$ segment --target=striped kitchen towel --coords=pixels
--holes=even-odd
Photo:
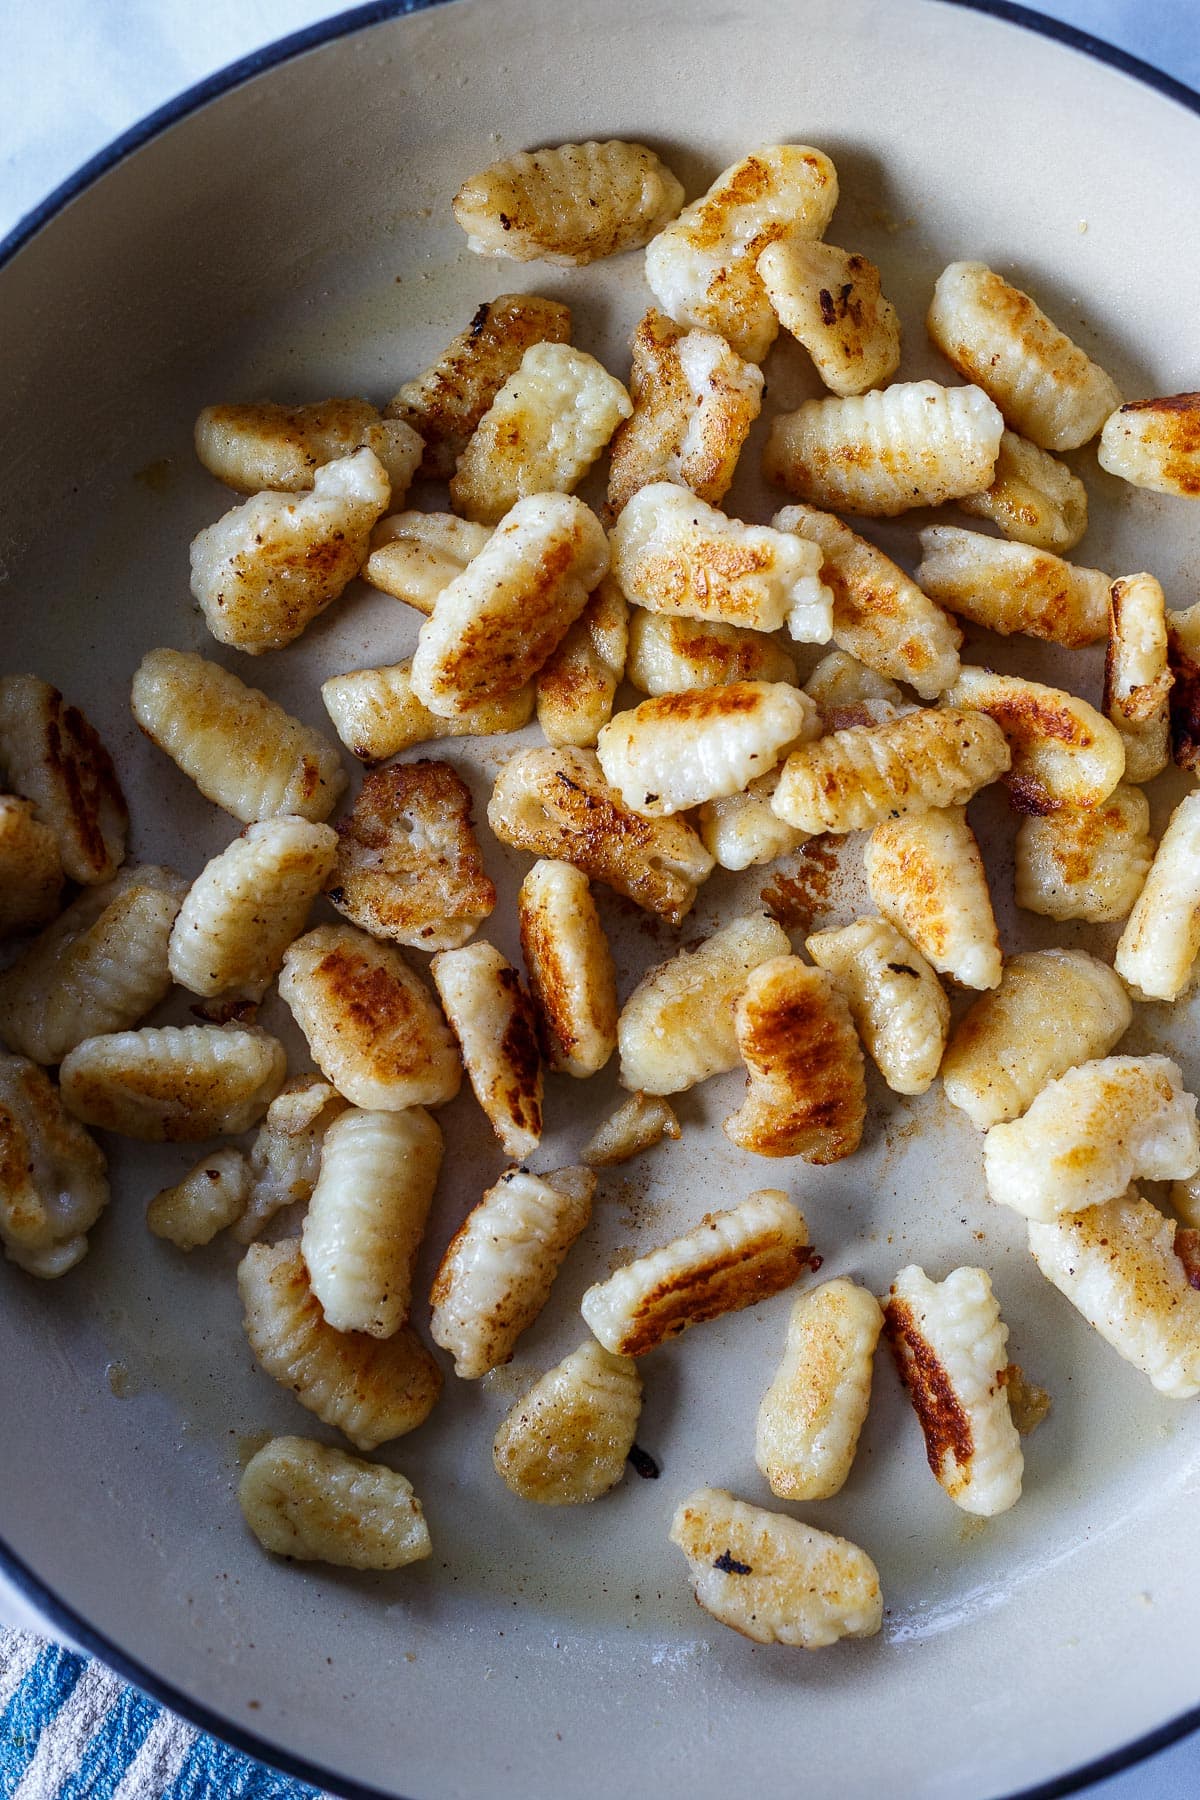
[[[266,1768],[204,1734],[128,1686],[98,1662],[22,1632],[0,1629],[0,1800],[321,1800],[314,1789]]]

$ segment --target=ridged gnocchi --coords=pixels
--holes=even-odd
[[[493,1452],[494,1467],[510,1489],[521,1498],[545,1505],[571,1505],[591,1502],[620,1482],[636,1431],[642,1400],[642,1382],[635,1363],[630,1358],[613,1356],[591,1338],[541,1378],[510,1410],[495,1436]]]
[[[798,1156],[820,1166],[844,1159],[859,1147],[866,1117],[865,1075],[862,1051],[845,996],[831,975],[788,954],[762,963],[751,973],[736,1005],[737,1046],[747,1069],[747,1091],[742,1107],[723,1122],[724,1133],[737,1147],[768,1157]]]
[[[538,723],[549,745],[594,746],[599,732],[611,717],[615,696],[625,671],[629,637],[627,602],[614,580],[606,575],[591,593],[584,608],[539,672],[536,681],[536,707]]]
[[[1099,570],[1069,563],[1048,551],[953,526],[937,524],[924,528],[919,535],[922,557],[915,576],[922,589],[943,607],[1001,635],[1020,633],[1075,649],[1099,641],[1107,631],[1110,577]]]
[[[252,1457],[239,1480],[238,1500],[246,1522],[265,1550],[296,1561],[317,1561],[350,1568],[391,1571],[432,1555],[432,1547],[422,1508],[410,1482],[402,1474],[311,1440],[285,1436],[273,1439]]]
[[[697,620],[681,615],[651,612],[640,606],[631,609],[626,677],[635,688],[650,696],[667,696],[687,690],[707,689],[741,681],[759,681],[796,684],[795,658],[777,638],[756,629],[730,625],[717,620]],[[818,734],[815,719],[809,736]]]
[[[538,259],[564,266],[576,266],[641,246],[677,214],[683,202],[683,188],[669,168],[649,149],[632,141],[570,143],[519,154],[489,166],[460,186],[452,207],[473,251],[523,261]]]
[[[1114,959],[1117,972],[1138,996],[1173,1001],[1189,986],[1200,945],[1200,792],[1191,792],[1174,809],[1121,936]]]
[[[888,381],[900,364],[900,325],[895,309],[882,293],[880,270],[865,257],[800,234],[780,238],[760,253],[756,268],[779,322],[808,352],[824,385],[838,396],[859,395]]]
[[[1044,816],[1025,816],[1018,829],[1014,849],[1015,896],[1020,907],[1058,920],[1081,919],[1095,924],[1125,919],[1142,890],[1154,856],[1149,803],[1141,789],[1121,782],[1095,807],[1063,807]]]
[[[989,716],[1003,733],[1012,754],[1006,781],[1014,807],[1021,812],[1044,814],[1066,807],[1096,807],[1108,798],[1124,774],[1124,749],[1118,732],[1098,711],[1076,695],[1021,677],[966,665],[945,698],[950,706],[972,708]]]
[[[884,919],[863,918],[842,929],[824,931],[807,937],[806,948],[814,963],[832,975],[844,995],[860,1038],[892,1092],[912,1095],[927,1092],[941,1064],[950,1022],[950,1004],[930,963],[896,927]]]
[[[5,1055],[0,1046],[0,1240],[9,1259],[30,1274],[46,1279],[57,1278],[76,1265],[88,1251],[87,1234],[109,1202],[109,1187],[105,1157],[87,1131],[65,1108],[59,1093],[41,1068],[23,1057]]]
[[[457,1039],[473,1091],[506,1155],[519,1162],[537,1148],[542,1132],[543,1069],[532,1002],[516,970],[493,945],[480,940],[460,949],[441,952],[433,960],[430,971],[444,1012]]]
[[[517,906],[521,945],[542,1043],[551,1067],[581,1080],[603,1069],[616,1048],[618,1012],[615,971],[612,956],[585,874],[565,862],[539,860],[526,875],[519,890]]]
[[[1104,422],[1097,454],[1101,467],[1135,486],[1159,492],[1187,497],[1200,495],[1200,394],[1193,392],[1121,404]]]
[[[376,455],[387,477],[393,505],[399,505],[421,461],[424,447],[418,432],[398,418],[382,419],[374,406],[362,398],[335,398],[296,407],[267,402],[207,406],[198,415],[194,432],[195,449],[202,466],[228,486],[249,495],[312,490],[318,470],[331,462],[345,459],[362,447]]]
[[[252,1242],[283,1207],[309,1201],[318,1180],[323,1139],[328,1127],[350,1104],[327,1082],[318,1075],[303,1075],[289,1080],[270,1103],[246,1160],[249,1187],[244,1208],[232,1227],[232,1237],[243,1245]]]
[[[735,871],[774,860],[801,847],[810,835],[788,824],[773,811],[772,802],[782,771],[778,768],[752,782],[742,792],[706,802],[696,814],[701,839],[719,867]]]
[[[360,572],[364,581],[429,617],[440,595],[490,540],[493,528],[446,513],[397,511],[380,520],[371,534],[369,553]]]
[[[742,681],[716,687],[651,697],[632,710],[618,714],[599,732],[597,753],[605,778],[630,808],[652,817],[668,815],[744,790],[751,780],[773,769],[792,744],[811,735],[815,715],[811,701],[797,687],[784,682]]]
[[[987,876],[977,842],[962,806],[931,810],[883,822],[875,827],[866,847],[865,860],[869,892],[880,912],[904,933],[938,973],[950,976],[965,988],[994,989],[1001,979],[1002,956]]]
[[[174,1185],[159,1191],[149,1203],[145,1219],[150,1232],[187,1251],[206,1245],[223,1230],[237,1222],[244,1212],[250,1192],[250,1169],[243,1152],[231,1146],[222,1146],[206,1155]]]
[[[451,719],[435,715],[417,698],[412,685],[412,658],[398,664],[350,671],[324,681],[321,690],[322,701],[340,740],[359,761],[370,764],[380,763],[401,752],[433,740],[470,736],[489,736],[518,731],[528,723],[534,711],[535,691],[531,681],[496,699],[486,697]]]
[[[65,875],[85,886],[110,881],[124,857],[129,816],[126,802],[109,753],[85,715],[50,684],[30,674],[0,676],[0,776],[11,791],[34,806],[37,819],[55,835]]]
[[[1102,708],[1121,736],[1125,754],[1125,779],[1132,783],[1148,782],[1164,770],[1170,759],[1170,702],[1173,680],[1168,663],[1168,643],[1164,594],[1155,577],[1141,573],[1112,582],[1110,593],[1110,623]]]
[[[45,926],[58,913],[64,876],[59,849],[54,833],[37,819],[32,803],[15,796],[0,794],[0,940]]]
[[[760,1405],[756,1421],[755,1459],[773,1494],[785,1499],[810,1500],[830,1498],[841,1490],[850,1472],[870,1400],[873,1356],[883,1325],[883,1313],[873,1294],[846,1278],[826,1282],[796,1299],[789,1317],[784,1357]]]
[[[70,1051],[61,1065],[60,1080],[64,1105],[83,1123],[146,1141],[199,1141],[219,1135],[237,1135],[260,1119],[281,1086],[287,1070],[284,1047],[266,1032],[245,1028],[194,1024],[184,1027],[145,1028],[89,1037]]]
[[[985,519],[995,525],[1004,538],[1061,555],[1075,546],[1085,533],[1088,521],[1087,491],[1082,481],[1059,459],[1007,428],[1003,433],[990,486],[978,494],[960,497],[956,503],[961,512]]]
[[[581,1163],[594,1168],[618,1165],[656,1146],[664,1137],[678,1141],[682,1133],[676,1114],[665,1098],[639,1091],[627,1097],[596,1130],[580,1152]]]

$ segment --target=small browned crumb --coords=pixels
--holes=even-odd
[[[1012,1420],[1021,1437],[1030,1435],[1046,1418],[1052,1408],[1052,1399],[1047,1390],[1029,1381],[1018,1363],[1010,1363],[1004,1373]]]

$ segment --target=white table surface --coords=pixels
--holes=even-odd
[[[15,0],[3,13],[3,52],[0,56],[0,237],[74,170],[122,131],[184,89],[249,52],[341,10],[327,0]],[[1039,11],[1099,36],[1200,89],[1200,0],[1042,0]],[[1148,1762],[1089,1791],[1095,1800],[1197,1800],[1200,1795],[1200,1738],[1200,1733]],[[35,1615],[0,1575],[0,1623],[39,1628]]]

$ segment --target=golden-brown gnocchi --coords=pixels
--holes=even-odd
[[[369,552],[360,574],[370,584],[429,617],[441,593],[489,542],[493,529],[447,513],[397,511],[380,520],[372,532]]]
[[[416,1107],[400,1112],[367,1112],[351,1107],[332,1120],[324,1134],[319,1175],[301,1230],[301,1249],[313,1293],[328,1324],[340,1332],[364,1332],[376,1338],[390,1338],[409,1318],[414,1262],[422,1240],[442,1160],[442,1134],[426,1110]]]
[[[885,919],[863,918],[840,930],[827,930],[808,937],[805,948],[815,964],[832,975],[845,996],[852,1018],[864,1045],[891,1090],[903,1094],[925,1093],[939,1070],[949,1028],[950,1004],[934,971],[922,953]]]
[[[528,348],[518,369],[506,380],[460,455],[449,487],[453,506],[468,519],[487,524],[498,524],[521,498],[554,492],[572,493],[607,444],[620,422],[633,413],[628,391],[596,359],[566,344],[541,342]]]
[[[678,1141],[682,1134],[675,1112],[664,1098],[639,1091],[631,1095],[598,1127],[580,1153],[581,1162],[590,1167],[605,1167],[621,1164],[657,1145],[665,1137]]]
[[[773,769],[791,745],[811,735],[815,710],[809,698],[793,685],[781,682],[741,681],[717,687],[651,697],[632,710],[618,714],[600,731],[596,749],[605,778],[630,808],[652,817],[672,814],[730,794],[742,792],[751,780]]]
[[[1168,645],[1164,596],[1160,584],[1150,574],[1142,573],[1112,582],[1110,593],[1110,628],[1105,670],[1103,709],[1121,737],[1125,753],[1125,779],[1132,783],[1148,782],[1164,770],[1170,758],[1170,702],[1173,680],[1168,664]]]
[[[496,1434],[493,1451],[494,1466],[508,1487],[521,1498],[545,1505],[581,1504],[595,1500],[620,1482],[634,1438],[642,1403],[642,1381],[631,1358],[613,1356],[591,1338],[539,1380],[511,1409]]]
[[[422,624],[411,668],[412,689],[417,698],[437,716],[452,719],[488,701],[513,693],[541,669],[579,615],[608,566],[608,544],[598,520],[582,502],[568,495],[544,494],[519,500],[498,526],[487,546],[440,595],[433,615]]]
[[[171,932],[168,957],[171,977],[192,992],[207,997],[230,993],[260,999],[277,974],[286,948],[302,931],[312,904],[333,868],[339,838],[329,826],[285,815],[251,824],[226,849],[209,862],[185,895]]]
[[[1003,428],[1002,415],[978,385],[946,389],[931,381],[900,383],[862,395],[808,400],[793,412],[775,415],[762,459],[765,477],[801,499],[826,510],[885,517],[980,491],[991,483]]]
[[[962,512],[985,519],[995,525],[1003,537],[1061,555],[1075,546],[1086,532],[1088,517],[1087,491],[1082,481],[1061,461],[1013,431],[1004,430],[990,486],[981,493],[960,497],[956,504]]]
[[[433,960],[430,971],[444,1011],[458,1041],[471,1086],[506,1155],[520,1162],[537,1147],[542,1131],[543,1070],[532,1002],[517,972],[493,945],[479,940],[460,949],[441,952]]]
[[[65,1110],[60,1095],[42,1069],[25,1058],[5,1055],[0,1047],[0,1240],[9,1259],[32,1275],[47,1279],[59,1277],[78,1263],[87,1252],[87,1234],[109,1201],[109,1189],[105,1158],[87,1131]]]
[[[1200,1131],[1196,1119],[1197,1098],[1183,1090],[1180,1068],[1165,1056],[1111,1056],[1076,1066],[1045,1086],[1022,1117],[1014,1122],[993,1125],[984,1142],[985,1177],[991,1197],[1031,1219],[1049,1221],[1102,1204],[1123,1194],[1133,1179],[1183,1180],[1200,1170]]]
[[[825,1499],[839,1492],[849,1475],[869,1405],[874,1351],[883,1325],[883,1313],[873,1294],[848,1279],[829,1280],[796,1300],[790,1313],[784,1357],[758,1409],[755,1445],[756,1462],[775,1496],[796,1500]]]
[[[679,1505],[669,1534],[688,1559],[697,1602],[717,1620],[757,1643],[778,1643],[816,1651],[843,1638],[868,1638],[879,1632],[884,1611],[878,1571],[868,1555],[855,1544],[789,1517],[739,1501],[723,1489],[700,1488]]]
[[[677,214],[683,202],[683,188],[671,171],[649,148],[630,141],[570,143],[519,154],[490,165],[460,186],[452,207],[473,251],[523,261],[538,259],[565,266],[576,266],[641,246]]]
[[[191,590],[215,639],[254,655],[286,646],[300,636],[310,623],[343,592],[367,559],[371,530],[388,506],[392,492],[384,468],[372,451],[364,449],[318,468],[309,494],[259,493],[241,504],[195,536],[191,546]]]
[[[651,696],[673,695],[682,691],[716,687],[739,681],[796,682],[796,665],[793,656],[778,639],[759,630],[634,607],[631,611],[626,677],[634,687]],[[816,720],[808,736],[817,736]]]
[[[321,697],[339,738],[357,759],[368,764],[379,763],[403,751],[433,740],[466,736],[491,736],[519,730],[531,720],[536,695],[531,681],[496,699],[486,697],[453,718],[435,716],[416,696],[411,680],[412,658],[397,664],[351,671],[328,679],[321,687]]]
[[[291,945],[285,955],[278,990],[303,1033],[318,1067],[345,1098],[366,1110],[401,1111],[415,1105],[437,1106],[453,1098],[460,1086],[461,1069],[454,1041],[429,988],[394,946],[380,943],[350,925],[317,926]]]
[[[1122,402],[1114,381],[1062,332],[1028,295],[979,262],[962,261],[949,265],[937,280],[927,320],[930,337],[959,373],[991,395],[1012,428],[1044,450],[1059,451],[1078,447],[1096,435],[1108,414]]]
[[[208,406],[197,417],[194,439],[197,456],[207,470],[227,485],[250,496],[268,492],[297,492],[312,489],[318,469],[365,447],[380,461],[390,485],[392,504],[399,505],[422,459],[423,443],[413,427],[396,418],[382,419],[372,404],[360,398],[332,399],[301,406],[287,406],[272,402]]]
[[[436,1360],[409,1326],[383,1341],[359,1332],[339,1332],[326,1322],[310,1285],[298,1239],[290,1239],[273,1246],[252,1244],[237,1268],[247,1339],[264,1372],[292,1392],[299,1403],[327,1424],[338,1429],[359,1449],[366,1451],[418,1428],[432,1410],[442,1387],[442,1374]]]
[[[446,763],[423,760],[408,765],[395,764],[367,775],[353,809],[337,823],[336,853],[326,886],[331,903],[354,924],[378,938],[433,951],[461,947],[495,908],[496,890],[485,869],[472,822],[472,796],[459,774]]]
[[[813,1260],[804,1217],[781,1190],[763,1189],[752,1194],[732,1209],[708,1214],[686,1234],[624,1266],[585,1292],[580,1308],[595,1337],[611,1354],[637,1357],[695,1325],[750,1306],[791,1285]]]
[[[918,533],[923,554],[915,576],[922,589],[941,605],[1001,635],[1020,633],[1075,649],[1100,640],[1107,630],[1110,577],[1098,570],[1071,564],[1050,553],[1021,542],[1011,542],[949,525],[931,525]]]
[[[742,446],[760,410],[764,388],[761,370],[741,356],[715,331],[684,329],[653,308],[641,319],[633,338],[629,390],[635,410],[613,435],[607,500],[609,517],[615,519],[635,493],[655,480],[682,484],[710,505],[718,505],[730,487]]]
[[[651,611],[770,632],[786,625],[793,640],[826,643],[832,627],[832,596],[820,578],[821,550],[792,534],[731,519],[675,483],[658,481],[641,488],[624,508],[611,534],[612,570],[628,599]]]
[[[206,1245],[221,1231],[236,1223],[244,1212],[250,1192],[250,1171],[245,1155],[233,1146],[223,1146],[207,1154],[177,1183],[158,1192],[147,1207],[146,1220],[149,1231],[186,1251]]]
[[[1102,802],[1091,808],[1065,807],[1041,817],[1022,818],[1014,843],[1015,897],[1022,908],[1060,920],[1081,919],[1096,923],[1125,919],[1142,889],[1154,855],[1154,842],[1149,832],[1150,804],[1141,789],[1120,782]]]
[[[421,472],[429,479],[448,480],[465,445],[504,382],[518,367],[526,350],[537,342],[569,342],[572,317],[566,305],[534,295],[504,294],[479,306],[468,326],[458,334],[424,373],[402,385],[386,409],[386,415],[407,422],[425,440]]]
[[[897,684],[840,648],[825,653],[804,682],[804,690],[814,702],[820,715],[821,731],[814,734],[830,733],[857,725],[883,723],[918,709],[907,702]]]
[[[960,1267],[940,1282],[931,1280],[921,1268],[912,1264],[899,1272],[884,1303],[885,1332],[922,1428],[930,1470],[951,1499],[966,1512],[988,1518],[1009,1509],[1021,1495],[1024,1455],[1011,1415],[1006,1379],[1008,1334],[987,1272],[978,1268]]]
[[[238,1498],[245,1520],[265,1550],[297,1561],[318,1561],[344,1567],[390,1571],[430,1556],[433,1550],[420,1502],[404,1475],[311,1440],[283,1436],[271,1440],[250,1459],[239,1481]]]
[[[168,965],[168,941],[187,885],[170,869],[147,865],[122,868],[109,883],[85,889],[0,977],[0,1035],[14,1049],[40,1063],[55,1064],[86,1038],[133,1027],[165,997],[172,983]]]
[[[592,592],[585,606],[536,677],[536,707],[539,726],[550,745],[594,746],[600,730],[611,716],[615,695],[625,670],[628,645],[628,605],[615,580],[606,575]]]
[[[596,1176],[584,1168],[563,1168],[538,1177],[516,1167],[507,1171],[468,1215],[447,1248],[433,1283],[431,1332],[435,1342],[454,1356],[456,1375],[473,1380],[511,1359],[517,1339],[543,1309],[562,1261],[590,1218]]]
[[[1173,681],[1169,699],[1171,746],[1173,758],[1181,768],[1200,769],[1200,601],[1189,608],[1167,613],[1168,665]]]
[[[865,862],[870,896],[882,914],[903,932],[939,974],[948,975],[967,988],[994,989],[1001,979],[1002,957],[985,867],[963,807],[951,807],[888,820],[875,827],[866,847]]]
[[[1018,676],[999,674],[984,668],[965,666],[945,698],[950,706],[972,708],[989,716],[1002,731],[1012,754],[1007,783],[1014,808],[1023,813],[1046,814],[1064,807],[1096,807],[1109,797],[1124,773],[1124,750],[1118,731],[1098,711],[1076,695]]]
[[[789,531],[819,545],[823,559],[821,577],[833,594],[833,641],[881,676],[911,684],[924,699],[934,699],[953,683],[959,671],[958,649],[963,637],[955,622],[877,547],[860,536],[837,518],[814,507],[797,505],[782,509],[772,522],[777,529]]]
[[[1107,1056],[1130,1025],[1133,1008],[1118,977],[1109,966],[1083,951],[1055,948],[1016,955],[1006,962],[999,986],[976,1001],[956,1027],[942,1065],[945,1096],[982,1130],[1021,1117],[1046,1085],[1079,1064]]]
[[[750,914],[721,926],[697,949],[685,949],[646,973],[626,1002],[619,1017],[620,1079],[625,1088],[654,1095],[680,1092],[711,1076],[735,1068],[739,1061],[735,1006],[752,970],[762,963],[789,953],[790,943],[782,927],[762,914]]]
[[[573,866],[559,861],[539,860],[524,878],[517,896],[521,945],[540,1031],[539,1036],[552,1069],[584,1079],[605,1066],[616,1047],[618,1011],[615,972],[611,953],[586,876]]]
[[[824,385],[839,396],[857,395],[888,382],[900,363],[900,325],[894,306],[882,295],[880,270],[865,257],[798,233],[774,241],[757,257],[757,272],[780,323],[807,350]]]
[[[58,911],[64,876],[60,853],[54,833],[37,819],[31,802],[0,793],[0,939],[37,929],[52,920]]]
[[[283,1083],[287,1060],[281,1043],[266,1033],[246,1028],[192,1025],[125,1031],[84,1039],[63,1060],[59,1077],[64,1105],[84,1123],[147,1141],[196,1141],[244,1132],[260,1118]]]
[[[702,197],[691,204],[647,246],[645,279],[661,308],[680,324],[711,329],[725,337],[739,355],[754,363],[762,362],[778,331],[778,323],[756,266],[763,249],[786,234],[822,236],[839,197],[837,175],[831,160],[818,150],[793,143],[762,147],[725,170]]]
[[[786,762],[771,803],[781,820],[813,835],[823,832],[842,834],[906,814],[961,804],[1010,768],[1010,752],[1000,727],[969,704],[920,710],[875,726],[855,726],[835,732],[793,752]]]
[[[640,906],[678,925],[693,905],[698,887],[713,869],[713,859],[689,825],[677,818],[649,819],[629,809],[605,780],[594,751],[569,747],[524,750],[510,758],[498,776],[487,813],[489,825],[500,841],[522,850],[571,863],[591,879],[601,881]]]
[[[132,681],[131,708],[138,725],[198,787],[203,795],[246,824],[282,814],[294,814],[318,823],[326,819],[347,785],[335,746],[324,736],[289,715],[261,691],[247,686],[234,673],[193,653],[158,648],[144,656]]]
[[[763,963],[751,972],[736,1007],[737,1046],[747,1069],[747,1093],[741,1109],[723,1122],[724,1133],[740,1148],[768,1157],[798,1156],[822,1166],[852,1155],[861,1141],[866,1112],[864,1060],[846,999],[831,975],[788,954]]]
[[[784,822],[774,811],[771,804],[782,770],[777,768],[747,785],[745,791],[706,802],[697,812],[697,823],[703,843],[720,867],[735,871],[770,862],[801,847],[810,835]]]
[[[1104,422],[1098,453],[1100,467],[1138,487],[1189,498],[1200,494],[1200,393],[1188,393],[1121,404]]]
[[[37,819],[55,835],[65,875],[85,886],[110,881],[124,857],[129,812],[110,756],[88,719],[53,686],[31,675],[0,676],[0,775],[9,789],[34,805]]]
[[[1173,1001],[1189,986],[1200,945],[1200,792],[1192,791],[1176,807],[1160,841],[1144,883],[1125,926],[1114,957],[1116,971],[1138,996]]]

